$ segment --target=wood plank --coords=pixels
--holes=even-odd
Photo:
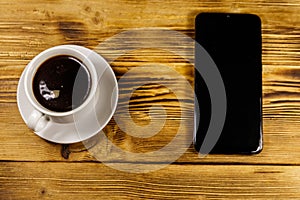
[[[123,1],[111,1],[89,1],[89,3],[77,1],[72,1],[72,6],[67,8],[54,1],[43,2],[29,1],[31,3],[24,3],[24,1],[15,1],[13,6],[8,2],[2,1],[0,10],[1,12],[0,34],[1,54],[1,66],[4,65],[13,71],[17,65],[19,69],[23,66],[38,53],[42,50],[54,45],[66,43],[75,43],[93,48],[106,39],[120,32],[131,28],[148,27],[163,27],[181,31],[192,37],[194,36],[194,18],[197,13],[208,11],[239,12],[247,12],[257,14],[261,16],[263,24],[264,52],[268,54],[264,59],[270,63],[278,59],[278,54],[283,55],[286,49],[297,49],[297,45],[299,17],[299,1],[284,1],[280,2],[276,1],[247,1],[233,2],[229,0],[223,1],[201,1],[191,0],[183,3],[182,1],[164,1],[163,5],[160,1],[155,1],[147,3],[138,3]],[[295,57],[291,54],[284,58],[284,62],[287,63],[290,57]],[[277,50],[274,51],[274,43],[276,43]]]
[[[252,156],[226,155],[210,155],[204,158],[199,158],[197,154],[192,147],[188,149],[186,153],[179,158],[178,162],[221,163],[250,163],[279,164],[299,164],[300,153],[299,144],[300,136],[295,130],[298,125],[297,121],[284,118],[273,118],[269,117],[264,119],[264,149],[260,154]],[[8,104],[8,106],[1,107],[0,124],[2,128],[0,135],[0,156],[1,160],[45,161],[61,161],[65,160],[61,155],[62,146],[54,143],[50,143],[40,138],[30,131],[23,122],[19,114],[13,115],[9,113],[17,113],[17,106]],[[165,128],[169,130],[169,137],[165,137],[166,133],[159,135],[151,140],[133,140],[129,137],[125,137],[123,133],[115,127],[115,124],[111,122],[106,128],[110,134],[120,134],[115,136],[116,144],[127,150],[134,152],[149,152],[162,147],[166,142],[171,141],[177,129],[173,123],[168,123]],[[70,153],[69,158],[70,161],[94,161],[95,159],[86,149],[82,143],[77,143],[69,146]],[[164,158],[157,158],[157,161],[163,162]],[[102,145],[105,146],[109,145],[109,143]],[[126,162],[126,157],[123,161]]]
[[[2,199],[72,199],[93,199],[97,198],[106,199],[131,199],[136,198],[175,199],[295,199],[300,198],[300,185],[299,166],[270,166],[218,165],[214,166],[208,165],[171,165],[161,170],[145,174],[137,174],[127,173],[115,170],[98,163],[62,163],[2,162],[0,166],[0,195]],[[136,167],[135,163],[130,167]]]

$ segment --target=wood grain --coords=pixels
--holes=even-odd
[[[107,167],[99,163],[55,163],[34,163],[5,162],[1,163],[0,174],[0,195],[2,199],[68,199],[136,199],[140,198],[161,199],[275,199],[300,198],[299,192],[300,188],[299,166],[246,166],[242,165],[236,166],[229,165],[225,166],[221,165],[171,165],[164,169],[158,171],[145,174],[134,174],[121,172]]]
[[[252,156],[228,155],[210,155],[204,158],[199,158],[197,154],[192,147],[188,149],[186,153],[177,160],[177,162],[224,163],[241,163],[284,164],[299,164],[300,151],[298,143],[300,137],[298,133],[295,129],[298,125],[297,121],[290,120],[289,118],[266,118],[264,126],[264,149],[260,154]],[[2,160],[29,161],[62,161],[66,160],[61,155],[61,145],[47,142],[37,136],[29,130],[23,122],[19,114],[13,116],[9,113],[19,113],[16,105],[7,105],[2,107],[1,106],[0,124],[2,128],[0,144],[0,157]],[[159,137],[153,138],[149,141],[145,140],[144,142],[138,143],[131,138],[121,137],[123,133],[113,127],[116,125],[112,122],[106,129],[112,129],[111,134],[122,134],[115,136],[116,143],[120,145],[120,139],[123,146],[127,144],[127,151],[129,147],[141,152],[149,151],[162,145],[166,142],[171,140],[177,129],[173,123],[168,123],[164,130],[174,131],[169,133],[170,138],[163,137],[163,135],[158,135]],[[70,150],[69,161],[94,161],[94,159],[82,143],[70,145],[69,150]],[[164,159],[159,158],[161,162]]]
[[[88,5],[76,2],[73,7],[67,10],[63,7],[59,7],[53,2],[42,4],[31,2],[34,4],[17,4],[13,7],[5,4],[0,9],[6,9],[8,12],[1,11],[3,19],[0,34],[2,34],[0,44],[3,49],[0,64],[1,68],[0,72],[1,82],[0,87],[1,115],[3,124],[1,134],[1,150],[2,158],[6,160],[61,160],[60,153],[60,146],[48,143],[36,137],[24,126],[16,108],[16,91],[18,79],[27,62],[42,50],[51,46],[64,43],[72,43],[84,45],[91,48],[102,41],[125,29],[133,28],[133,23],[139,21],[135,27],[145,27],[150,26],[165,27],[180,31],[193,37],[193,18],[198,12],[210,11],[209,6],[217,11],[244,12],[256,13],[262,18],[263,30],[263,89],[264,97],[263,102],[264,124],[264,150],[260,155],[251,157],[237,156],[214,156],[206,162],[219,162],[288,163],[299,163],[298,142],[298,99],[299,49],[299,31],[296,25],[300,23],[297,2],[268,3],[264,2],[246,2],[234,3],[229,1],[217,2],[198,2],[180,3],[181,9],[170,9],[172,2],[166,2],[162,8],[160,2],[152,2],[149,6],[131,3],[122,5],[128,8],[135,8],[144,12],[135,12],[135,16],[131,19],[133,13],[122,11],[122,18],[116,19],[121,4],[111,1],[106,3],[92,2]],[[175,119],[179,119],[179,105],[175,96],[161,88],[153,87],[140,88],[140,93],[131,99],[131,113],[135,121],[143,124],[148,123],[148,108],[154,102],[159,105],[163,105]],[[119,78],[131,68],[150,62],[166,64],[176,69],[192,83],[192,68],[187,67],[181,59],[173,55],[163,54],[156,50],[132,52],[112,63],[113,69]],[[164,136],[155,138],[151,141],[132,141],[132,137],[125,137],[123,143],[130,149],[138,149],[142,151],[149,151],[155,149],[158,143],[163,144],[169,141],[176,131],[173,124],[169,124],[164,132]],[[75,144],[71,151],[70,160],[93,160],[80,144]],[[187,162],[201,162],[191,147],[188,152],[178,161]],[[129,80],[129,84],[124,86],[123,91],[130,91],[132,86],[136,82]],[[13,135],[7,136],[7,132],[13,127]],[[29,143],[36,144],[30,149],[26,148]],[[25,15],[24,20],[17,22],[21,15]],[[157,11],[150,12],[150,7],[155,7]],[[117,130],[113,134],[121,133]],[[78,12],[82,15],[73,15]],[[186,111],[190,109],[187,104]],[[167,27],[163,25],[169,23]],[[136,147],[140,143],[140,148]],[[13,111],[14,115],[9,114]]]
[[[120,199],[152,198],[159,199],[277,199],[300,198],[299,172],[300,156],[300,108],[300,0],[242,0],[238,1],[226,0],[186,0],[149,1],[111,0],[102,1],[92,0],[87,2],[76,0],[37,1],[31,0],[22,1],[16,0],[12,2],[5,0],[0,2],[0,189],[0,199]],[[210,155],[201,159],[191,146],[183,155],[165,169],[145,174],[131,174],[111,169],[97,161],[82,143],[65,146],[48,142],[40,138],[27,128],[18,111],[16,99],[17,84],[23,70],[30,60],[40,52],[52,46],[63,44],[77,44],[96,50],[107,58],[115,57],[120,46],[117,42],[111,46],[112,51],[99,48],[103,42],[119,33],[136,28],[155,27],[165,28],[185,34],[194,39],[194,17],[201,12],[218,12],[251,13],[259,15],[262,21],[263,55],[263,113],[264,149],[260,154],[251,156],[231,155]],[[182,121],[181,110],[185,115],[185,129],[182,134],[190,135],[191,125],[193,98],[186,88],[172,77],[164,77],[163,81],[177,88],[176,92],[183,94],[181,105],[174,92],[167,88],[154,83],[155,73],[163,75],[163,69],[159,66],[164,65],[175,70],[193,85],[193,67],[181,57],[162,50],[149,48],[131,51],[116,59],[111,64],[118,79],[131,69],[154,63],[153,72],[149,71],[145,74],[136,74],[126,79],[121,88],[119,108],[117,114],[123,115],[126,106],[125,97],[133,88],[137,89],[130,98],[130,116],[122,117],[122,123],[126,124],[129,119],[140,125],[148,125],[151,119],[149,112],[149,107],[162,105],[168,115],[164,127],[157,135],[145,139],[133,137],[124,131],[112,120],[105,129],[108,138],[96,144],[91,142],[89,149],[104,147],[108,149],[113,145],[109,141],[124,150],[135,153],[144,153],[159,150],[174,138]],[[140,165],[162,163],[166,161],[164,156],[149,160],[145,159]],[[121,156],[122,161],[129,167],[138,165],[130,163],[132,157]],[[139,35],[129,35],[123,42],[133,41]],[[191,51],[191,46],[178,45],[179,49]],[[161,118],[160,112],[154,112],[154,116]],[[148,81],[147,85],[140,86],[141,81]],[[172,41],[179,38],[165,38]],[[242,76],[242,70],[236,74]],[[109,152],[116,155],[114,151]]]

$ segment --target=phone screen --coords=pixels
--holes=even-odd
[[[201,13],[196,17],[195,26],[196,33],[195,39],[209,54],[215,63],[222,77],[224,83],[227,101],[227,109],[224,127],[216,144],[210,153],[257,153],[261,151],[262,147],[262,113],[261,109],[262,95],[262,72],[261,53],[262,49],[261,44],[261,22],[258,16],[250,14],[209,13]],[[206,135],[208,124],[209,124],[211,107],[209,93],[205,84],[200,74],[196,70],[195,75],[195,92],[199,103],[200,113],[200,121],[195,140],[195,148],[199,151]],[[197,48],[194,55],[197,56]]]

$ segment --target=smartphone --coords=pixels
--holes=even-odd
[[[261,55],[262,51],[261,26],[261,20],[257,15],[249,14],[215,13],[202,13],[196,16],[195,25],[195,41],[205,49],[216,65],[223,80],[226,94],[227,105],[224,126],[219,138],[210,153],[225,154],[250,154],[259,153],[262,149],[262,66]],[[200,110],[200,120],[198,129],[195,131],[194,144],[196,150],[200,151],[201,147],[206,136],[211,114],[211,99],[206,85],[202,76],[195,69],[195,95],[197,98]],[[200,56],[196,47],[195,52],[195,57]]]

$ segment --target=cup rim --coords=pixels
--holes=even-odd
[[[72,115],[78,112],[88,105],[94,97],[96,93],[97,87],[97,73],[94,65],[87,55],[80,51],[81,50],[76,49],[69,45],[59,45],[61,46],[56,46],[45,50],[40,53],[32,59],[28,65],[27,70],[24,77],[24,83],[25,93],[29,101],[35,109],[48,116],[61,117]],[[33,92],[32,86],[32,82],[36,72],[41,64],[47,60],[51,58],[60,55],[65,55],[74,57],[82,62],[86,68],[89,74],[90,78],[90,88],[88,96],[82,104],[76,108],[72,110],[64,112],[58,112],[50,110],[42,106],[36,99]]]

